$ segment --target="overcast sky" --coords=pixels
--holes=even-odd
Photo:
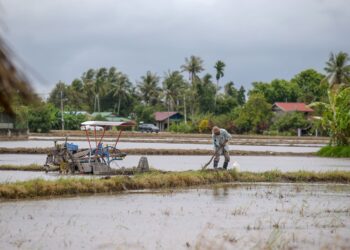
[[[243,85],[248,89],[253,81],[270,81],[275,78],[289,79],[302,70],[312,68],[323,72],[324,63],[328,59],[330,51],[337,52],[341,50],[350,53],[350,2],[345,0],[122,0],[0,0],[1,6],[0,13],[2,25],[2,34],[26,67],[27,72],[39,75],[34,84],[39,93],[48,93],[59,80],[69,83],[90,68],[107,67],[114,66],[128,75],[134,83],[149,70],[163,76],[166,71],[179,69],[185,58],[195,54],[203,59],[206,72],[215,74],[213,64],[220,59],[226,63],[225,75],[222,82],[234,81],[237,86]]]

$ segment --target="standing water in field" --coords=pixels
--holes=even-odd
[[[118,144],[118,148],[123,149],[141,148],[164,149],[211,149],[214,147],[210,144],[202,144],[164,143],[122,142]],[[286,152],[302,152],[306,153],[319,151],[320,147],[306,147],[300,146],[296,147],[282,146],[263,146],[241,145],[230,145],[230,150],[256,151]],[[26,141],[0,141],[0,147],[15,148],[19,147],[30,148],[44,148],[53,147],[54,142],[45,140],[41,141],[33,140]],[[87,141],[73,141],[81,148],[88,148],[89,146]],[[111,141],[105,141],[104,144],[112,145],[115,144]],[[95,147],[94,142],[91,146]]]
[[[238,184],[219,186],[214,188],[194,189],[172,192],[148,193],[131,193],[115,195],[29,201],[9,202],[1,204],[0,215],[0,249],[20,248],[31,249],[66,248],[75,249],[82,248],[163,249],[249,249],[254,248],[261,249],[300,248],[304,249],[315,248],[347,248],[350,237],[350,185],[303,185],[299,184],[271,185]]]
[[[332,171],[337,170],[346,171],[350,171],[350,159],[331,158],[311,157],[268,156],[231,156],[231,161],[228,168],[234,168],[235,162],[240,166],[238,170],[243,171],[260,172],[278,169],[283,172],[304,170],[309,171]],[[175,171],[198,170],[207,162],[210,156],[181,156],[151,155],[147,157],[150,167],[167,171]],[[0,183],[28,180],[36,178],[55,179],[59,177],[59,175],[52,173],[21,171],[0,171]],[[36,164],[43,165],[46,159],[46,155],[7,154],[0,154],[0,165],[10,164],[11,165],[23,165]],[[137,166],[140,159],[141,155],[129,155],[124,160],[112,162],[111,168],[119,168],[124,167],[128,168]],[[219,167],[223,162],[222,158]],[[212,168],[211,164],[208,168]]]

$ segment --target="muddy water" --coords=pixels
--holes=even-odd
[[[343,159],[335,158],[305,157],[273,156],[231,156],[231,168],[234,162],[238,162],[240,166],[240,171],[247,171],[258,172],[276,169],[283,171],[296,171],[300,170],[317,171],[340,170],[350,171],[350,158]],[[152,155],[147,156],[150,166],[158,169],[172,171],[197,170],[209,160],[211,156],[163,156]],[[0,165],[8,164],[17,165],[28,165],[33,163],[43,165],[46,159],[46,155],[12,154],[0,154]],[[137,165],[141,155],[129,155],[122,161],[116,161],[112,167],[132,167]],[[223,160],[222,158],[220,165]]]
[[[213,148],[211,144],[193,144],[159,143],[152,143],[130,142],[122,142],[118,144],[119,149],[134,148],[144,148],[167,149],[211,149]],[[230,145],[231,150],[257,151],[287,152],[314,152],[318,151],[321,147],[316,147],[300,146],[296,147],[282,146],[262,146],[240,145]],[[18,147],[33,148],[44,148],[51,147],[54,145],[53,141],[44,140],[40,141],[36,140],[28,140],[26,141],[0,141],[0,147],[14,148]],[[80,148],[88,148],[89,146],[88,141],[75,141],[74,143],[78,144]],[[113,145],[112,141],[106,141],[105,144]],[[96,143],[92,143],[93,148]]]
[[[254,145],[254,144],[261,145],[291,146],[302,146],[321,147],[326,145],[326,142],[323,140],[315,140],[305,139],[305,140],[297,138],[293,140],[291,139],[279,139],[277,140],[273,138],[267,139],[245,139],[233,137],[231,140],[231,144],[243,145],[241,144]],[[194,143],[211,144],[210,134],[206,138],[202,138],[180,137],[179,138],[173,137],[169,137],[163,138],[159,137],[155,138],[143,137],[144,138],[133,137],[127,138],[123,137],[119,140],[122,142],[144,142],[145,140],[149,142],[174,143]],[[66,137],[59,137],[37,136],[30,136],[29,139],[32,140],[46,140],[53,141],[55,140],[60,141],[64,141]],[[86,141],[86,137],[70,137],[69,140],[74,141]],[[115,138],[106,137],[103,141],[115,142]]]
[[[256,156],[231,156],[231,160],[229,168],[233,167],[234,162],[238,162],[241,171],[246,171],[259,172],[277,169],[284,172],[291,171],[305,170],[310,171],[318,171],[341,170],[350,171],[350,159],[321,158],[317,157],[302,157]],[[173,171],[198,170],[211,158],[208,156],[153,156],[147,156],[147,157],[151,166],[158,169]],[[140,156],[127,156],[123,162],[118,163],[119,166],[136,166]],[[224,162],[222,157],[220,165]]]
[[[0,249],[27,249],[140,249],[259,249],[266,248],[333,249],[348,248],[350,239],[350,185],[251,185],[250,184],[203,189],[196,189],[163,193],[139,193],[32,201],[10,202],[0,204]]]
[[[46,159],[46,155],[44,154],[0,154],[0,165],[10,164],[11,165],[24,165],[35,164],[42,165],[45,163]]]

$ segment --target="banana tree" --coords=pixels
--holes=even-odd
[[[344,88],[336,88],[338,89],[330,88],[328,91],[328,95],[329,103],[319,102],[315,102],[310,105],[312,107],[321,107],[324,111],[323,115],[320,119],[322,120],[322,126],[329,131],[331,139],[330,140],[330,145],[341,146],[349,145],[350,129],[350,87],[346,87]]]

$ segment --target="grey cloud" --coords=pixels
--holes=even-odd
[[[347,0],[251,0],[247,1],[231,0],[130,0],[126,1],[104,0],[99,1],[89,0],[52,0],[48,1],[40,0],[25,1],[13,0],[4,0],[2,3],[5,14],[4,20],[9,28],[5,35],[19,55],[46,80],[38,87],[47,91],[59,80],[70,82],[90,67],[115,66],[129,75],[132,80],[137,80],[149,69],[161,75],[169,69],[177,69],[184,62],[184,58],[193,54],[203,57],[207,72],[214,73],[213,65],[219,58],[227,63],[226,73],[223,82],[232,80],[249,88],[252,81],[260,80],[269,81],[275,78],[290,78],[301,70],[308,68],[314,68],[321,71],[330,52],[342,50],[349,52],[349,35],[347,31],[350,18]]]

